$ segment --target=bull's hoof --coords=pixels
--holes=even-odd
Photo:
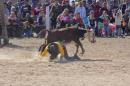
[[[79,54],[83,55],[85,53],[83,52]]]
[[[76,55],[75,53],[74,57],[78,57],[77,53]]]
[[[85,50],[83,50],[82,53],[79,53],[83,55],[85,52]]]
[[[81,60],[78,55],[74,55],[74,60]]]
[[[94,40],[93,43],[96,43],[96,40]]]
[[[86,52],[84,51],[80,54],[84,54]]]

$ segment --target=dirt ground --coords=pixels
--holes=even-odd
[[[17,39],[15,38],[10,40],[10,44],[5,47],[0,49],[0,86],[130,86],[130,37],[128,37],[124,39],[118,38],[97,38],[97,42],[94,44],[89,43],[87,39],[83,40],[82,42],[86,50],[84,55],[79,54],[79,57],[82,59],[78,61],[73,60],[60,62],[58,61],[52,62],[48,62],[48,58],[44,58],[40,60],[37,55],[38,47],[43,43],[43,39],[29,38],[21,39]],[[71,43],[67,45],[67,49],[70,57],[73,59],[73,54],[75,50],[75,48],[74,43]]]

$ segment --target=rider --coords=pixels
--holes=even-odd
[[[50,60],[52,60],[56,58],[60,55],[60,59],[62,59],[64,57],[65,53],[65,45],[64,47],[63,43],[59,42],[53,42],[48,44],[44,44],[40,47],[39,51],[39,55],[42,57],[44,57],[48,55],[49,53],[50,55]]]

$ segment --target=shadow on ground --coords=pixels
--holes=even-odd
[[[19,49],[23,49],[24,47],[14,44],[10,43],[6,45],[6,47]]]
[[[26,47],[14,44],[10,43],[8,44],[4,47],[10,48],[22,50],[26,50],[31,51],[33,50],[32,47],[27,47],[26,45]]]
[[[84,62],[112,62],[112,60],[106,59],[82,59],[78,56],[71,56],[73,57],[68,57],[64,58],[67,60],[63,61],[54,61],[57,63],[67,63],[79,61]]]

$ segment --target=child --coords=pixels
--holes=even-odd
[[[122,31],[121,26],[122,17],[120,12],[117,12],[115,18],[116,30],[116,35],[119,37],[123,36],[122,35]]]
[[[108,38],[110,36],[109,25],[109,17],[106,11],[103,11],[103,13],[100,18],[103,20],[103,21],[104,26],[105,34]]]
[[[103,29],[104,26],[101,20],[102,19],[99,19],[98,24],[98,26],[99,36],[101,36],[105,35]]]
[[[96,20],[94,15],[94,11],[90,11],[89,20],[91,29],[95,30],[94,31],[95,33],[96,25]]]
[[[124,18],[122,18],[122,28],[123,34],[122,32],[123,36],[125,36],[125,35],[127,24]]]

